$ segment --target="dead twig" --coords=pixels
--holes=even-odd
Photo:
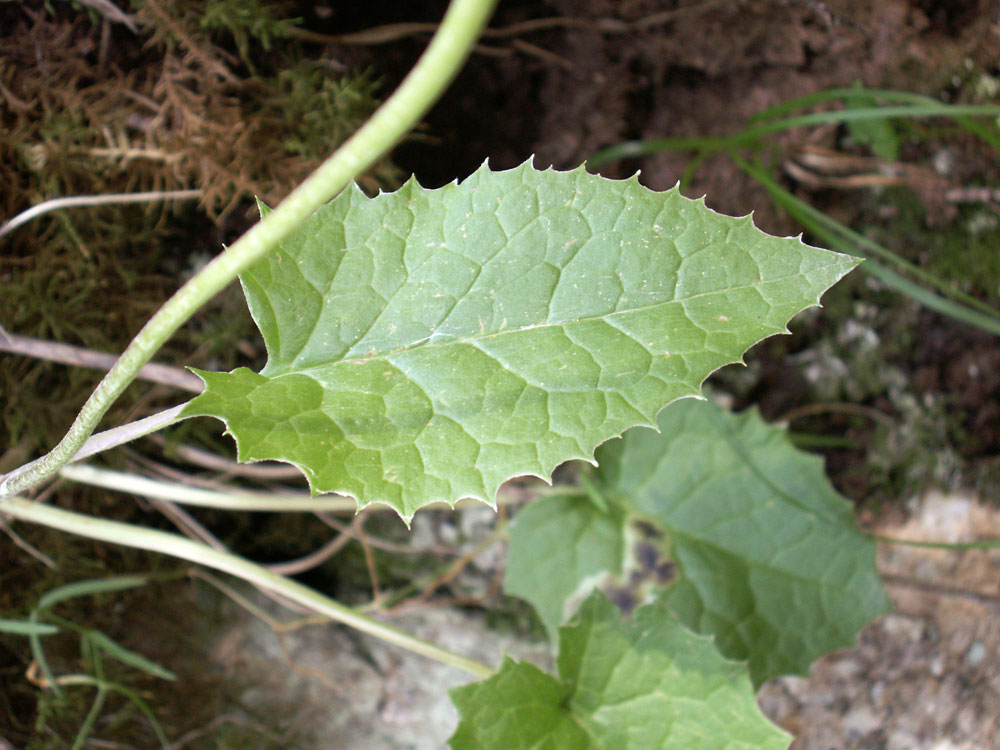
[[[175,504],[162,499],[149,497],[144,500],[174,524],[180,531],[193,540],[202,542],[217,550],[227,552],[228,548],[214,535],[182,508]]]
[[[824,402],[820,403],[808,404],[791,410],[779,417],[777,421],[787,423],[806,417],[827,413],[834,413],[849,414],[863,417],[882,424],[890,428],[895,428],[895,421],[889,416],[874,408],[858,404]]]
[[[366,533],[367,543],[373,548],[394,553],[413,554],[435,554],[445,556],[454,556],[458,554],[455,549],[438,545],[432,545],[417,547],[409,544],[395,543]],[[351,525],[342,523],[334,518],[328,512],[320,512],[315,514],[319,519],[332,528],[356,539],[356,532]],[[374,506],[371,511],[379,510]]]
[[[732,5],[732,0],[707,0],[699,5],[658,12],[633,21],[627,21],[615,18],[585,18],[573,16],[563,16],[531,19],[501,27],[486,28],[480,36],[487,39],[506,39],[551,30],[584,30],[619,35],[655,28],[669,23],[683,17],[703,14],[727,5]],[[351,33],[335,35],[328,35],[297,28],[289,29],[290,36],[306,41],[364,46],[385,44],[414,36],[432,35],[437,29],[437,23],[406,22],[382,25]]]
[[[520,52],[567,69],[575,67],[571,61],[521,38],[526,35],[553,30],[575,30],[590,31],[608,35],[621,35],[645,31],[667,24],[684,16],[696,16],[732,4],[734,0],[707,0],[697,5],[660,12],[632,21],[613,18],[587,18],[565,16],[531,19],[501,27],[487,28],[481,34],[482,39],[511,40],[509,48],[478,44],[473,48],[476,53],[498,57]],[[356,46],[376,46],[412,37],[430,37],[437,29],[436,23],[406,22],[382,25],[347,34],[329,35],[295,27],[288,29],[289,36],[307,42]]]
[[[74,346],[10,333],[0,325],[0,351],[23,355],[73,366],[105,370],[109,370],[117,360],[118,356]],[[188,371],[181,368],[160,364],[152,363],[144,366],[136,376],[140,379],[195,393],[202,393],[203,384],[200,378]]]
[[[888,585],[913,589],[932,594],[966,599],[995,608],[1000,608],[1000,595],[994,595],[947,585],[930,582],[899,575],[887,574],[881,574],[882,581]]]
[[[290,670],[304,677],[317,679],[333,690],[339,692],[337,685],[323,672],[298,665],[288,650],[283,637],[285,632],[305,626],[330,623],[330,617],[312,615],[292,622],[283,622],[273,617],[235,590],[214,576],[197,568],[192,568],[191,573],[192,577],[201,578],[248,612],[266,623],[275,635],[283,659]],[[284,598],[263,589],[257,589],[264,595],[281,605],[294,611],[302,611],[299,606],[287,602]]]
[[[419,595],[404,600],[392,607],[391,611],[395,613],[414,607],[426,604],[438,589],[454,580],[469,565],[474,561],[477,556],[497,542],[502,536],[502,530],[496,530],[469,551],[456,560],[441,574],[429,583]],[[376,596],[375,607],[379,601]]]
[[[367,511],[361,511],[354,519],[352,526],[356,533],[356,537],[362,547],[366,565],[369,575],[373,592],[373,601],[378,602],[382,597],[382,592],[371,546],[364,531],[364,523],[368,516]]]
[[[0,225],[0,238],[20,226],[39,216],[59,209],[136,203],[146,203],[159,201],[195,199],[201,197],[201,191],[196,189],[153,191],[96,195],[69,196],[45,201],[22,212]],[[88,152],[96,151],[91,148]]]
[[[276,734],[263,725],[234,714],[224,714],[214,718],[207,724],[202,727],[189,731],[168,746],[169,750],[181,750],[203,736],[225,725],[231,725],[250,729],[267,738],[279,746],[288,746],[289,737]],[[0,750],[5,750],[1,745]]]
[[[302,480],[302,472],[294,466],[275,462],[262,462],[250,464],[240,464],[230,459],[190,445],[178,444],[170,446],[171,455],[199,467],[225,473],[226,475],[239,476],[269,480]],[[162,435],[152,434],[147,436],[163,448],[169,443]]]
[[[27,542],[11,528],[7,520],[0,518],[0,531],[4,532],[14,543],[17,546],[32,557],[51,569],[55,570],[59,567],[51,558]],[[3,750],[2,745],[0,745],[0,750]]]
[[[349,534],[341,532],[332,538],[329,542],[310,554],[297,559],[285,562],[268,564],[263,566],[272,572],[285,576],[297,575],[320,565],[336,554],[353,539]]]

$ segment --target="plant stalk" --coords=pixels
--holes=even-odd
[[[195,189],[180,190],[72,196],[48,200],[29,208],[0,225],[0,238],[20,226],[29,222],[37,217],[56,210],[69,208],[162,201],[195,199],[201,197],[201,190]]]
[[[169,533],[85,515],[56,508],[19,497],[10,497],[3,504],[0,514],[97,540],[165,554],[224,572],[273,592],[341,623],[410,651],[463,670],[482,680],[495,672],[490,666],[458,655],[410,635],[394,627],[359,613],[295,581],[270,571],[237,555],[216,550],[204,544]]]
[[[246,269],[279,244],[324,203],[332,199],[414,127],[453,80],[491,14],[497,0],[452,0],[440,26],[429,46],[400,86],[363,126],[280,204],[175,293],[140,331],[88,399],[63,439],[46,456],[6,475],[0,483],[0,502],[47,479],[73,458],[97,426],[102,417],[150,358],[193,313]]]

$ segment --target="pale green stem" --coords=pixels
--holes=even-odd
[[[24,211],[0,225],[0,238],[18,227],[40,216],[55,210],[80,207],[176,200],[194,199],[201,196],[201,190],[192,189],[188,190],[158,191],[133,193],[78,196],[72,196],[48,200]]]
[[[283,202],[190,280],[149,320],[88,399],[64,438],[45,457],[7,475],[0,484],[0,500],[24,491],[53,475],[73,457],[96,427],[107,410],[164,342],[202,305],[294,231],[313,212],[340,192],[398,141],[420,120],[456,75],[493,10],[496,0],[453,0],[428,49],[395,92],[366,123]]]
[[[57,471],[67,465],[84,459],[177,423],[183,419],[181,415],[188,402],[186,402],[142,419],[89,436],[82,445]],[[32,472],[36,466],[49,460],[50,454],[25,465],[7,475],[9,479]],[[0,501],[4,500],[4,495],[0,494]]]
[[[161,481],[138,475],[110,470],[87,464],[70,463],[59,470],[59,476],[70,481],[184,505],[240,512],[300,512],[311,513],[326,512],[355,514],[358,509],[356,501],[351,497],[329,494],[313,496],[306,492],[261,492],[238,489],[210,489],[173,482]],[[524,494],[512,494],[501,490],[496,499],[496,505],[511,505],[525,502]],[[455,504],[454,509],[485,507],[480,500],[462,499]],[[538,486],[530,491],[531,496],[545,494],[548,488]],[[392,511],[391,505],[373,504],[368,509]]]
[[[72,457],[71,461],[79,461],[96,454],[168,427],[182,420],[181,414],[187,402],[151,415],[142,419],[101,432],[90,436],[76,454]]]
[[[156,480],[146,477],[99,468],[88,464],[71,464],[60,468],[59,475],[68,480],[149,498],[154,498],[187,505],[233,511],[280,512],[307,512],[357,513],[357,503],[353,498],[331,494],[312,496],[306,493],[240,491],[236,489],[223,491]]]
[[[361,614],[295,581],[271,572],[260,566],[233,554],[216,550],[206,545],[168,533],[75,513],[12,496],[4,502],[0,514],[97,540],[165,554],[230,574],[281,596],[341,623],[410,651],[461,669],[479,678],[490,677],[495,671],[486,664],[454,654],[433,644],[414,637],[396,628]]]
[[[95,680],[97,691],[92,705],[78,731],[71,750],[79,750],[83,748],[104,705],[107,695],[107,687],[99,680]]]

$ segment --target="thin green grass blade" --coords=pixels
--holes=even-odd
[[[41,613],[61,602],[78,597],[123,590],[143,585],[149,579],[139,576],[123,576],[114,578],[100,579],[90,579],[69,584],[55,588],[43,595],[29,616],[29,621],[32,626],[39,626]],[[42,646],[39,632],[29,633],[29,644],[33,659],[37,662],[44,677],[52,687],[56,695],[62,696],[62,691],[55,679]]]
[[[826,228],[846,241],[845,247],[855,246],[848,254],[865,256],[856,248],[863,248],[903,269],[913,276],[959,302],[973,308],[991,317],[1000,318],[1000,312],[981,300],[951,285],[872,240],[844,225],[789,193],[791,199],[807,218]]]
[[[996,117],[1000,116],[1000,105],[950,105],[932,101],[921,104],[873,107],[865,109],[850,109],[808,113],[750,127],[731,137],[730,142],[735,145],[757,140],[762,136],[794,128],[822,124],[856,122],[870,120],[901,118],[911,119],[948,118],[952,119],[965,116],[983,116]]]
[[[104,633],[91,630],[89,635],[95,648],[97,648],[122,663],[144,672],[154,677],[174,682],[177,678],[174,673],[147,658],[128,649],[115,642]]]
[[[833,101],[867,100],[872,97],[904,105],[927,105],[934,104],[946,107],[952,106],[925,95],[893,90],[853,87],[828,89],[784,102],[762,111],[749,118],[751,125],[777,118],[794,111]],[[959,125],[976,135],[1000,152],[1000,135],[986,125],[954,111],[946,111],[942,116],[952,119]]]
[[[102,684],[100,684],[90,709],[87,715],[78,730],[72,746],[70,750],[81,750],[85,745],[93,729],[94,725],[102,710],[106,699],[107,693],[106,687]]]
[[[13,635],[32,636],[30,635],[40,636],[51,635],[59,632],[59,628],[50,624],[0,618],[0,633],[4,633]]]
[[[34,660],[38,665],[43,676],[48,682],[57,696],[62,696],[62,691],[55,679],[54,674],[51,669],[41,643],[40,634],[37,632],[28,633],[29,645]],[[29,615],[29,621],[32,626],[39,625],[39,621],[40,609],[36,608]]]
[[[80,643],[81,657],[84,664],[90,666],[96,679],[102,687],[105,681],[103,662],[100,651],[96,646],[92,636],[94,631],[84,630]]]
[[[48,609],[61,602],[74,598],[124,590],[141,586],[148,582],[148,578],[141,576],[123,576],[111,578],[83,580],[55,588],[43,595],[39,600],[36,610]]]
[[[951,105],[928,98],[918,98],[907,104],[808,113],[777,120],[768,119],[777,111],[783,112],[835,99],[823,91],[811,98],[795,99],[796,107],[779,106],[765,111],[751,120],[761,122],[729,136],[723,137],[675,137],[628,141],[603,150],[588,159],[587,166],[592,169],[610,161],[643,156],[662,151],[699,151],[705,154],[755,143],[764,136],[798,127],[805,127],[822,124],[857,122],[898,118],[915,119],[950,118],[1000,151],[1000,136],[969,117],[975,116],[1000,117],[1000,105]],[[842,94],[836,99],[870,97],[871,90],[837,90]],[[844,97],[843,92],[850,92],[852,97]]]
[[[161,747],[166,750],[172,746],[162,726],[149,706],[141,697],[138,692],[126,686],[116,683],[105,683],[105,686],[108,691],[119,693],[134,704],[144,715],[149,723]]]
[[[802,200],[780,186],[767,170],[759,164],[751,164],[734,151],[729,155],[738,166],[768,189],[772,196],[780,205],[802,217],[810,231],[815,227],[829,230],[846,244],[848,254],[868,258],[859,248],[865,248],[875,255],[903,269],[911,275],[949,295],[987,314],[1000,317],[1000,312],[972,296],[951,286],[937,277],[881,245],[853,230]]]
[[[867,257],[857,248],[858,243],[870,249],[875,246],[885,253],[885,257],[906,268],[927,282],[937,287],[947,294],[968,299],[970,305],[965,305],[938,295],[875,261],[869,259],[862,267],[866,272],[880,280],[891,288],[908,296],[928,308],[947,316],[996,335],[1000,335],[1000,313],[992,308],[964,293],[946,286],[939,280],[882,247],[861,236],[805,203],[781,187],[763,170],[748,163],[737,154],[732,153],[733,160],[748,174],[767,188],[776,202],[782,206],[810,231],[840,251],[862,257]],[[836,225],[836,232],[830,225]],[[977,309],[971,309],[973,303]]]
[[[706,154],[725,149],[732,145],[732,136],[724,137],[671,137],[641,140],[626,141],[599,151],[587,159],[585,166],[589,172],[606,163],[631,158],[636,158],[664,151],[694,151]]]

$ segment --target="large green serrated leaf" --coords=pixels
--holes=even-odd
[[[824,476],[821,459],[794,449],[783,429],[769,426],[752,410],[734,416],[709,402],[686,400],[664,410],[658,418],[660,433],[640,428],[601,449],[599,478],[622,502],[668,532],[680,577],[665,593],[665,601],[680,620],[701,633],[714,634],[721,652],[731,658],[748,660],[755,685],[779,674],[806,673],[810,664],[825,653],[855,644],[858,631],[888,609],[888,601],[876,571],[874,542],[857,529],[849,503],[835,492]]]
[[[453,750],[739,750],[782,750],[788,746],[789,738],[761,715],[744,665],[723,659],[707,638],[693,634],[675,620],[659,603],[638,608],[632,623],[622,624],[618,610],[598,593],[588,599],[568,626],[560,630],[559,679],[546,674],[532,666],[505,660],[496,676],[452,691],[451,695],[460,713],[460,723],[450,742]]]
[[[625,555],[623,516],[616,508],[600,509],[585,496],[559,495],[537,500],[518,512],[508,531],[510,542],[503,588],[509,594],[520,597],[531,603],[552,637],[556,636],[559,627],[571,613],[573,595],[579,593],[587,594],[603,575],[620,573]]]
[[[764,337],[783,331],[792,314],[817,302],[822,293],[855,265],[857,260],[759,232],[749,218],[725,218],[673,191],[654,193],[631,180],[611,181],[579,169],[569,172],[539,171],[528,165],[493,173],[485,166],[461,183],[426,191],[412,180],[396,192],[369,199],[355,187],[320,210],[288,241],[240,277],[270,357],[260,375],[243,368],[228,374],[199,372],[207,388],[183,413],[220,417],[236,439],[240,461],[278,459],[300,466],[315,492],[337,491],[355,496],[361,505],[388,502],[406,519],[428,502],[472,497],[492,502],[501,483],[515,475],[549,476],[557,464],[575,458],[591,460],[596,446],[634,425],[652,425],[659,410],[674,399],[697,394],[704,378]]]

